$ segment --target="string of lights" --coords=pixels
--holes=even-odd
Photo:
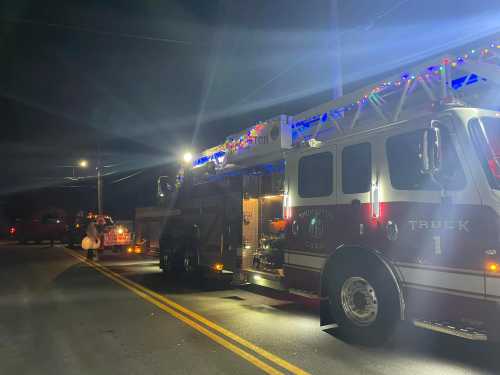
[[[328,111],[291,123],[292,139],[296,142],[302,133],[319,123],[326,123],[330,118],[338,119],[348,112],[363,107],[369,100],[377,103],[381,102],[380,96],[401,88],[408,82],[434,79],[438,81],[445,79],[447,85],[456,90],[462,87],[467,76],[448,81],[446,74],[447,68],[456,69],[475,58],[487,58],[493,56],[496,49],[500,52],[500,42],[496,41],[491,43],[486,47],[474,48],[453,58],[449,57],[444,58],[435,64],[427,65],[424,70],[416,72],[404,71],[400,73],[397,79],[383,81],[373,86],[350,104],[332,108]],[[256,144],[259,136],[266,127],[266,122],[262,122],[255,125],[240,135],[228,137],[224,143],[207,150],[198,158],[193,161],[193,166],[199,166],[211,161],[217,162],[230,153],[236,153]],[[476,76],[467,80],[467,85],[478,82],[480,78]]]

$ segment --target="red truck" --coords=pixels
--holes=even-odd
[[[67,226],[65,222],[64,216],[61,212],[55,211],[57,212],[39,213],[27,218],[17,219],[15,224],[9,231],[11,235],[21,243],[25,243],[32,241],[39,243],[45,240],[65,242],[67,235]]]
[[[113,250],[113,252],[132,253],[138,254],[142,252],[142,250],[137,252],[133,242],[133,236],[132,225],[127,222],[119,222],[115,223],[111,217],[107,215],[98,215],[90,212],[85,216],[78,216],[73,224],[68,227],[68,244],[71,248],[74,245],[79,245],[85,236],[88,225],[92,222],[98,226],[101,225],[102,229],[101,250]]]
[[[500,83],[500,60],[488,47],[457,57],[444,56],[335,100],[320,105],[292,117],[278,116],[231,135],[221,144],[203,152],[180,167],[176,192],[158,191],[169,210],[165,210],[160,247],[160,266],[164,271],[232,273],[236,280],[287,291],[319,300],[321,325],[335,324],[345,338],[373,343],[388,339],[401,319],[421,328],[477,341],[500,341],[500,110],[488,108]],[[494,42],[495,50],[500,50],[500,42]]]

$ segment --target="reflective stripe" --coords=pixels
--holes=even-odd
[[[438,266],[427,264],[412,263],[402,262],[393,262],[393,264],[399,267],[404,267],[424,269],[430,269],[440,271],[449,271],[452,273],[458,273],[473,274],[484,275],[484,271],[480,270],[465,269],[461,268],[452,267]]]
[[[489,296],[496,297],[500,297],[500,278],[496,277],[486,277],[486,295]]]
[[[319,273],[321,272],[321,269],[318,269],[301,266],[290,264],[285,263],[284,265],[288,268],[292,269],[296,269],[304,271]]]
[[[326,258],[315,256],[313,256],[302,254],[285,252],[285,263],[289,265],[294,265],[306,267],[318,270],[321,270],[326,259]]]
[[[428,287],[411,284],[403,284],[404,287],[414,289],[432,292],[435,293],[439,293],[447,295],[459,296],[461,297],[472,298],[480,300],[485,300],[485,298],[483,294],[478,294],[466,293],[458,292],[453,290],[436,288],[434,287]]]
[[[454,291],[479,295],[484,295],[484,277],[480,275],[457,273],[427,269],[409,267],[399,266],[399,270],[403,278],[403,283],[407,283],[430,288],[439,288]]]

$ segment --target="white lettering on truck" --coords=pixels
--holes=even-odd
[[[460,220],[456,221],[452,220],[430,220],[432,221],[424,220],[408,220],[409,226],[410,224],[411,231],[424,230],[435,230],[439,229],[450,230],[454,230],[466,232],[470,232],[469,227],[469,220]]]

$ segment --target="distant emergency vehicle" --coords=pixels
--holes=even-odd
[[[239,280],[319,298],[321,302],[321,324],[339,324],[339,330],[356,339],[382,340],[390,334],[398,321],[407,320],[420,327],[475,340],[499,340],[500,331],[500,112],[486,108],[499,108],[498,91],[500,80],[500,43],[495,42],[485,48],[470,51],[460,56],[446,56],[295,116],[280,116],[260,123],[227,138],[224,143],[201,153],[190,166],[185,165],[178,177],[178,188],[166,197],[170,208],[165,212],[165,228],[160,245],[160,267],[169,270],[224,272]]]
[[[119,223],[115,224],[110,216],[106,215],[100,215],[92,213],[88,213],[87,215],[79,215],[69,230],[69,238],[68,242],[70,246],[79,245],[86,234],[86,231],[89,224],[93,221],[101,234],[101,250],[112,250],[116,252],[129,253],[141,253],[135,250],[133,239],[133,232],[129,223]]]

